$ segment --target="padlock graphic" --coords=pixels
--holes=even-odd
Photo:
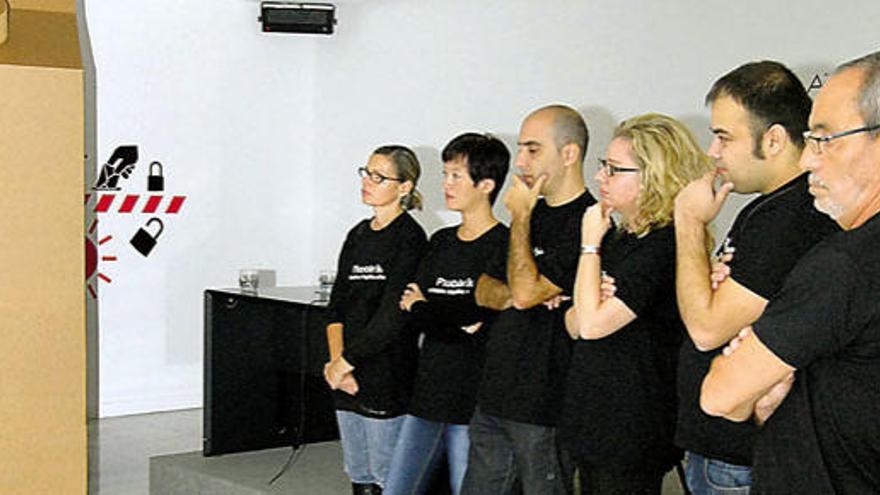
[[[164,191],[164,181],[162,165],[159,161],[155,161],[150,164],[147,187],[149,191]],[[158,168],[158,174],[153,172]]]
[[[157,240],[164,230],[164,224],[160,219],[155,217],[150,219],[146,223],[145,228],[139,228],[135,235],[131,238],[130,242],[133,247],[145,257],[147,257],[156,245]],[[147,229],[154,222],[158,223],[159,227],[155,235],[150,234]]]

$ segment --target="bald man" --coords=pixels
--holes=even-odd
[[[478,281],[476,296],[478,304],[503,310],[491,326],[476,411],[470,425],[471,448],[462,493],[494,495],[512,493],[518,484],[525,493],[544,494],[565,493],[565,484],[557,457],[555,430],[571,345],[563,320],[564,311],[547,309],[542,302],[572,293],[579,253],[581,216],[596,199],[585,189],[582,167],[589,139],[587,126],[578,111],[562,105],[551,105],[535,110],[526,117],[520,128],[516,164],[520,171],[505,195],[504,202],[511,215],[510,242],[506,266],[500,266]]]

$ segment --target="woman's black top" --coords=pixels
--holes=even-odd
[[[465,242],[457,237],[458,226],[441,229],[432,236],[428,250],[415,280],[428,300],[415,303],[412,307],[411,329],[425,334],[420,354],[416,382],[409,410],[411,414],[433,421],[461,424],[468,423],[473,413],[482,369],[487,332],[495,312],[476,306],[475,291],[479,276],[506,263],[509,232],[507,227],[499,223],[476,239]],[[462,327],[482,321],[481,329],[472,334],[465,332]]]
[[[676,417],[676,373],[678,350],[685,332],[676,304],[675,277],[675,238],[673,226],[650,231],[641,237],[617,230],[611,231],[603,238],[601,268],[615,279],[617,290],[615,295],[637,315],[635,320],[605,338],[576,341],[569,370],[559,440],[579,464],[606,469],[638,468],[641,472],[663,474],[680,459],[681,451],[674,446],[673,439]]]
[[[338,390],[333,394],[337,408],[379,418],[394,417],[404,412],[410,396],[417,355],[416,337],[406,327],[407,320],[397,306],[405,284],[412,280],[427,245],[425,232],[408,213],[403,213],[380,231],[372,230],[369,219],[360,222],[348,233],[339,257],[336,279],[328,307],[331,313],[330,322],[343,323],[343,357],[356,368],[353,373],[360,390],[354,397]]]

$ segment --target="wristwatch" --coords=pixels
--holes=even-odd
[[[581,254],[593,254],[600,255],[601,253],[600,246],[593,244],[582,244],[580,250]]]

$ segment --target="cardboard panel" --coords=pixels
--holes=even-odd
[[[0,0],[0,44],[2,44],[6,41],[8,34],[8,19],[9,7],[4,1]]]
[[[14,9],[48,11],[70,13],[76,13],[76,0],[8,0]]]
[[[85,330],[83,204],[83,71],[18,65],[0,65],[0,130],[0,208],[4,213],[0,218],[0,259],[4,260],[3,275],[0,279],[0,428],[0,451],[4,452],[0,470],[0,493],[31,494],[86,494],[87,444],[85,409]]]
[[[57,68],[81,68],[81,59],[75,14],[41,11],[12,9],[9,16],[8,40],[0,46],[0,63],[29,66],[37,66]]]

